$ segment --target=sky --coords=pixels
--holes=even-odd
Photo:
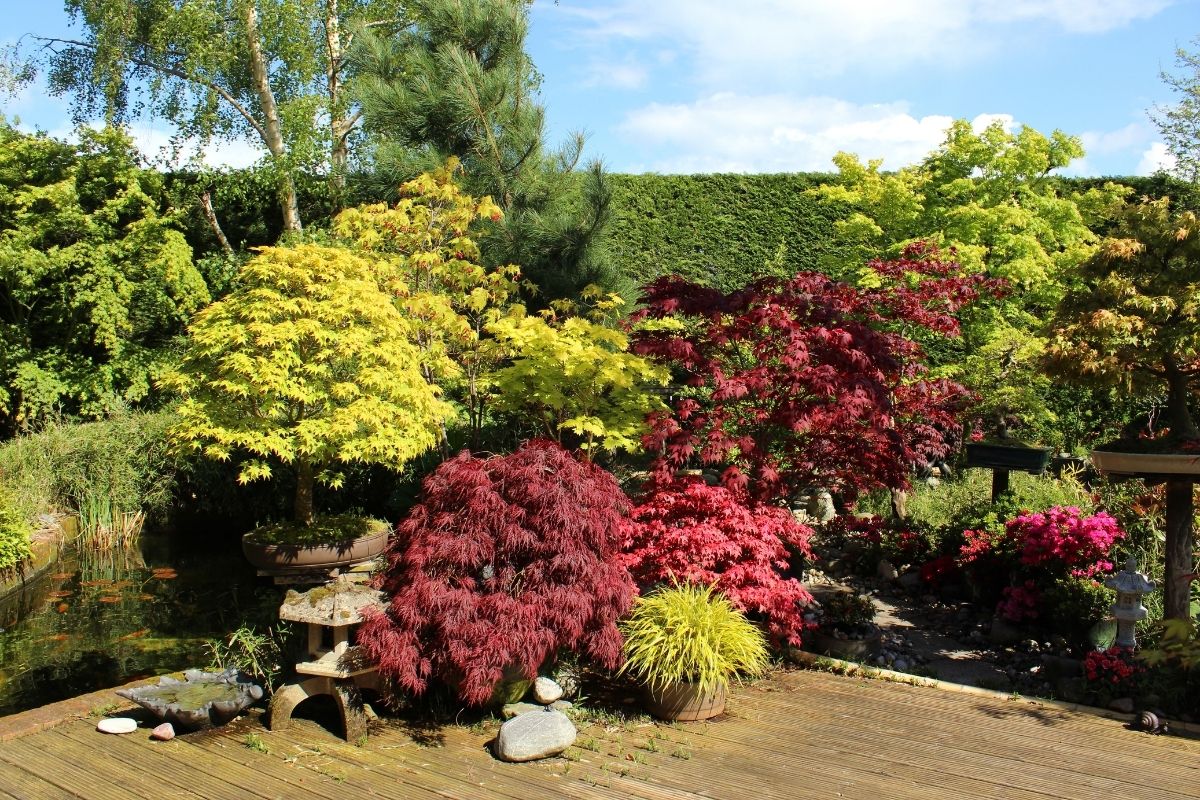
[[[1175,48],[1200,49],[1200,0],[607,0],[534,0],[526,48],[542,76],[541,91],[552,145],[578,130],[588,135],[585,158],[601,159],[610,171],[676,173],[829,171],[838,150],[881,159],[888,170],[914,163],[939,145],[952,119],[967,118],[979,126],[997,118],[1013,130],[1025,125],[1045,133],[1058,129],[1081,138],[1088,155],[1069,166],[1068,175],[1144,175],[1171,163],[1147,109],[1177,101],[1159,72],[1175,70]],[[0,44],[26,33],[61,34],[70,30],[57,0],[0,0]],[[66,98],[47,98],[36,85],[3,107],[8,116],[18,115],[24,126],[64,135],[70,130]],[[208,163],[241,166],[258,157],[253,147],[225,144],[207,149]],[[172,132],[163,120],[143,119],[135,123],[135,136],[144,150],[154,151]]]

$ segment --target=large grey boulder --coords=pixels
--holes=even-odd
[[[524,762],[550,757],[561,753],[575,741],[577,733],[574,725],[565,714],[547,707],[542,711],[525,713],[510,719],[501,726],[495,745],[496,756],[504,762]]]

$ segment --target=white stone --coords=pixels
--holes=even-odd
[[[564,691],[553,679],[546,677],[538,677],[535,681],[533,687],[533,697],[535,701],[543,705],[548,705],[563,697]]]
[[[561,712],[546,708],[545,710],[522,714],[502,724],[495,745],[495,751],[498,758],[507,762],[523,762],[550,757],[558,754],[574,743],[577,733],[575,727],[568,717]]]
[[[133,718],[116,717],[101,719],[97,724],[97,730],[101,732],[112,734],[126,734],[134,732],[137,728],[137,723]]]

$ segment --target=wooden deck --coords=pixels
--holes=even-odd
[[[150,741],[145,730],[128,736],[107,736],[94,731],[95,719],[79,719],[0,744],[0,800],[169,798],[294,800],[362,798],[507,798],[525,800],[560,798],[631,798],[665,800],[677,798],[922,800],[942,798],[1181,800],[1200,796],[1200,740],[1129,732],[1119,721],[1029,703],[810,671],[790,671],[733,692],[726,717],[716,722],[664,725],[642,721],[587,725],[565,757],[520,766],[496,762],[486,750],[497,724],[415,730],[399,722],[380,723],[362,748],[343,742],[314,722],[299,719],[287,732],[269,732],[252,716],[218,730],[187,735],[166,743]]]

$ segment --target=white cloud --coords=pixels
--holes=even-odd
[[[1149,175],[1161,169],[1169,171],[1175,167],[1176,159],[1167,149],[1166,145],[1161,142],[1154,142],[1144,151],[1136,169],[1135,175]]]
[[[1151,17],[1172,4],[1173,0],[979,0],[980,17],[985,21],[1008,22],[1048,21],[1070,32],[1083,33],[1098,33],[1125,26],[1135,20]]]
[[[631,59],[627,59],[624,63],[615,64],[608,61],[597,60],[590,63],[588,69],[588,75],[581,84],[586,87],[602,87],[624,89],[640,89],[647,83],[648,73],[644,66]]]
[[[1146,125],[1139,123],[1131,123],[1125,127],[1112,131],[1088,131],[1079,135],[1085,150],[1089,155],[1108,154],[1132,150],[1144,145],[1151,135],[1151,131]]]
[[[165,123],[158,125],[143,123],[129,126],[126,130],[140,154],[154,166],[169,169],[198,164],[213,168],[239,169],[251,166],[259,161],[267,152],[248,140],[224,141],[212,141],[201,147],[198,142],[191,140],[182,142],[177,153],[173,151],[171,140],[171,127]],[[46,132],[53,138],[72,143],[79,141],[73,126],[62,126]],[[99,129],[101,123],[92,121],[88,126]],[[22,124],[21,129],[29,130],[28,126]]]
[[[1177,0],[855,0],[849,3],[826,0],[672,0],[617,0],[600,6],[584,5],[582,0],[565,0],[553,11],[572,20],[580,46],[606,49],[616,45],[649,42],[681,50],[692,58],[694,73],[703,84],[716,89],[729,88],[750,77],[766,92],[818,77],[851,71],[895,70],[898,65],[951,65],[1008,47],[1018,47],[1032,24],[1038,23],[1072,33],[1100,33],[1156,14]]]
[[[839,151],[857,152],[863,159],[883,158],[885,167],[893,169],[919,161],[943,142],[951,117],[938,115],[914,117],[905,103],[861,105],[826,97],[795,98],[782,95],[746,96],[720,92],[689,104],[651,104],[628,114],[619,131],[631,141],[671,154],[646,165],[649,170],[670,173],[823,171],[832,170],[831,158]],[[994,119],[1012,119],[1003,115],[982,115],[973,122],[979,127]]]

